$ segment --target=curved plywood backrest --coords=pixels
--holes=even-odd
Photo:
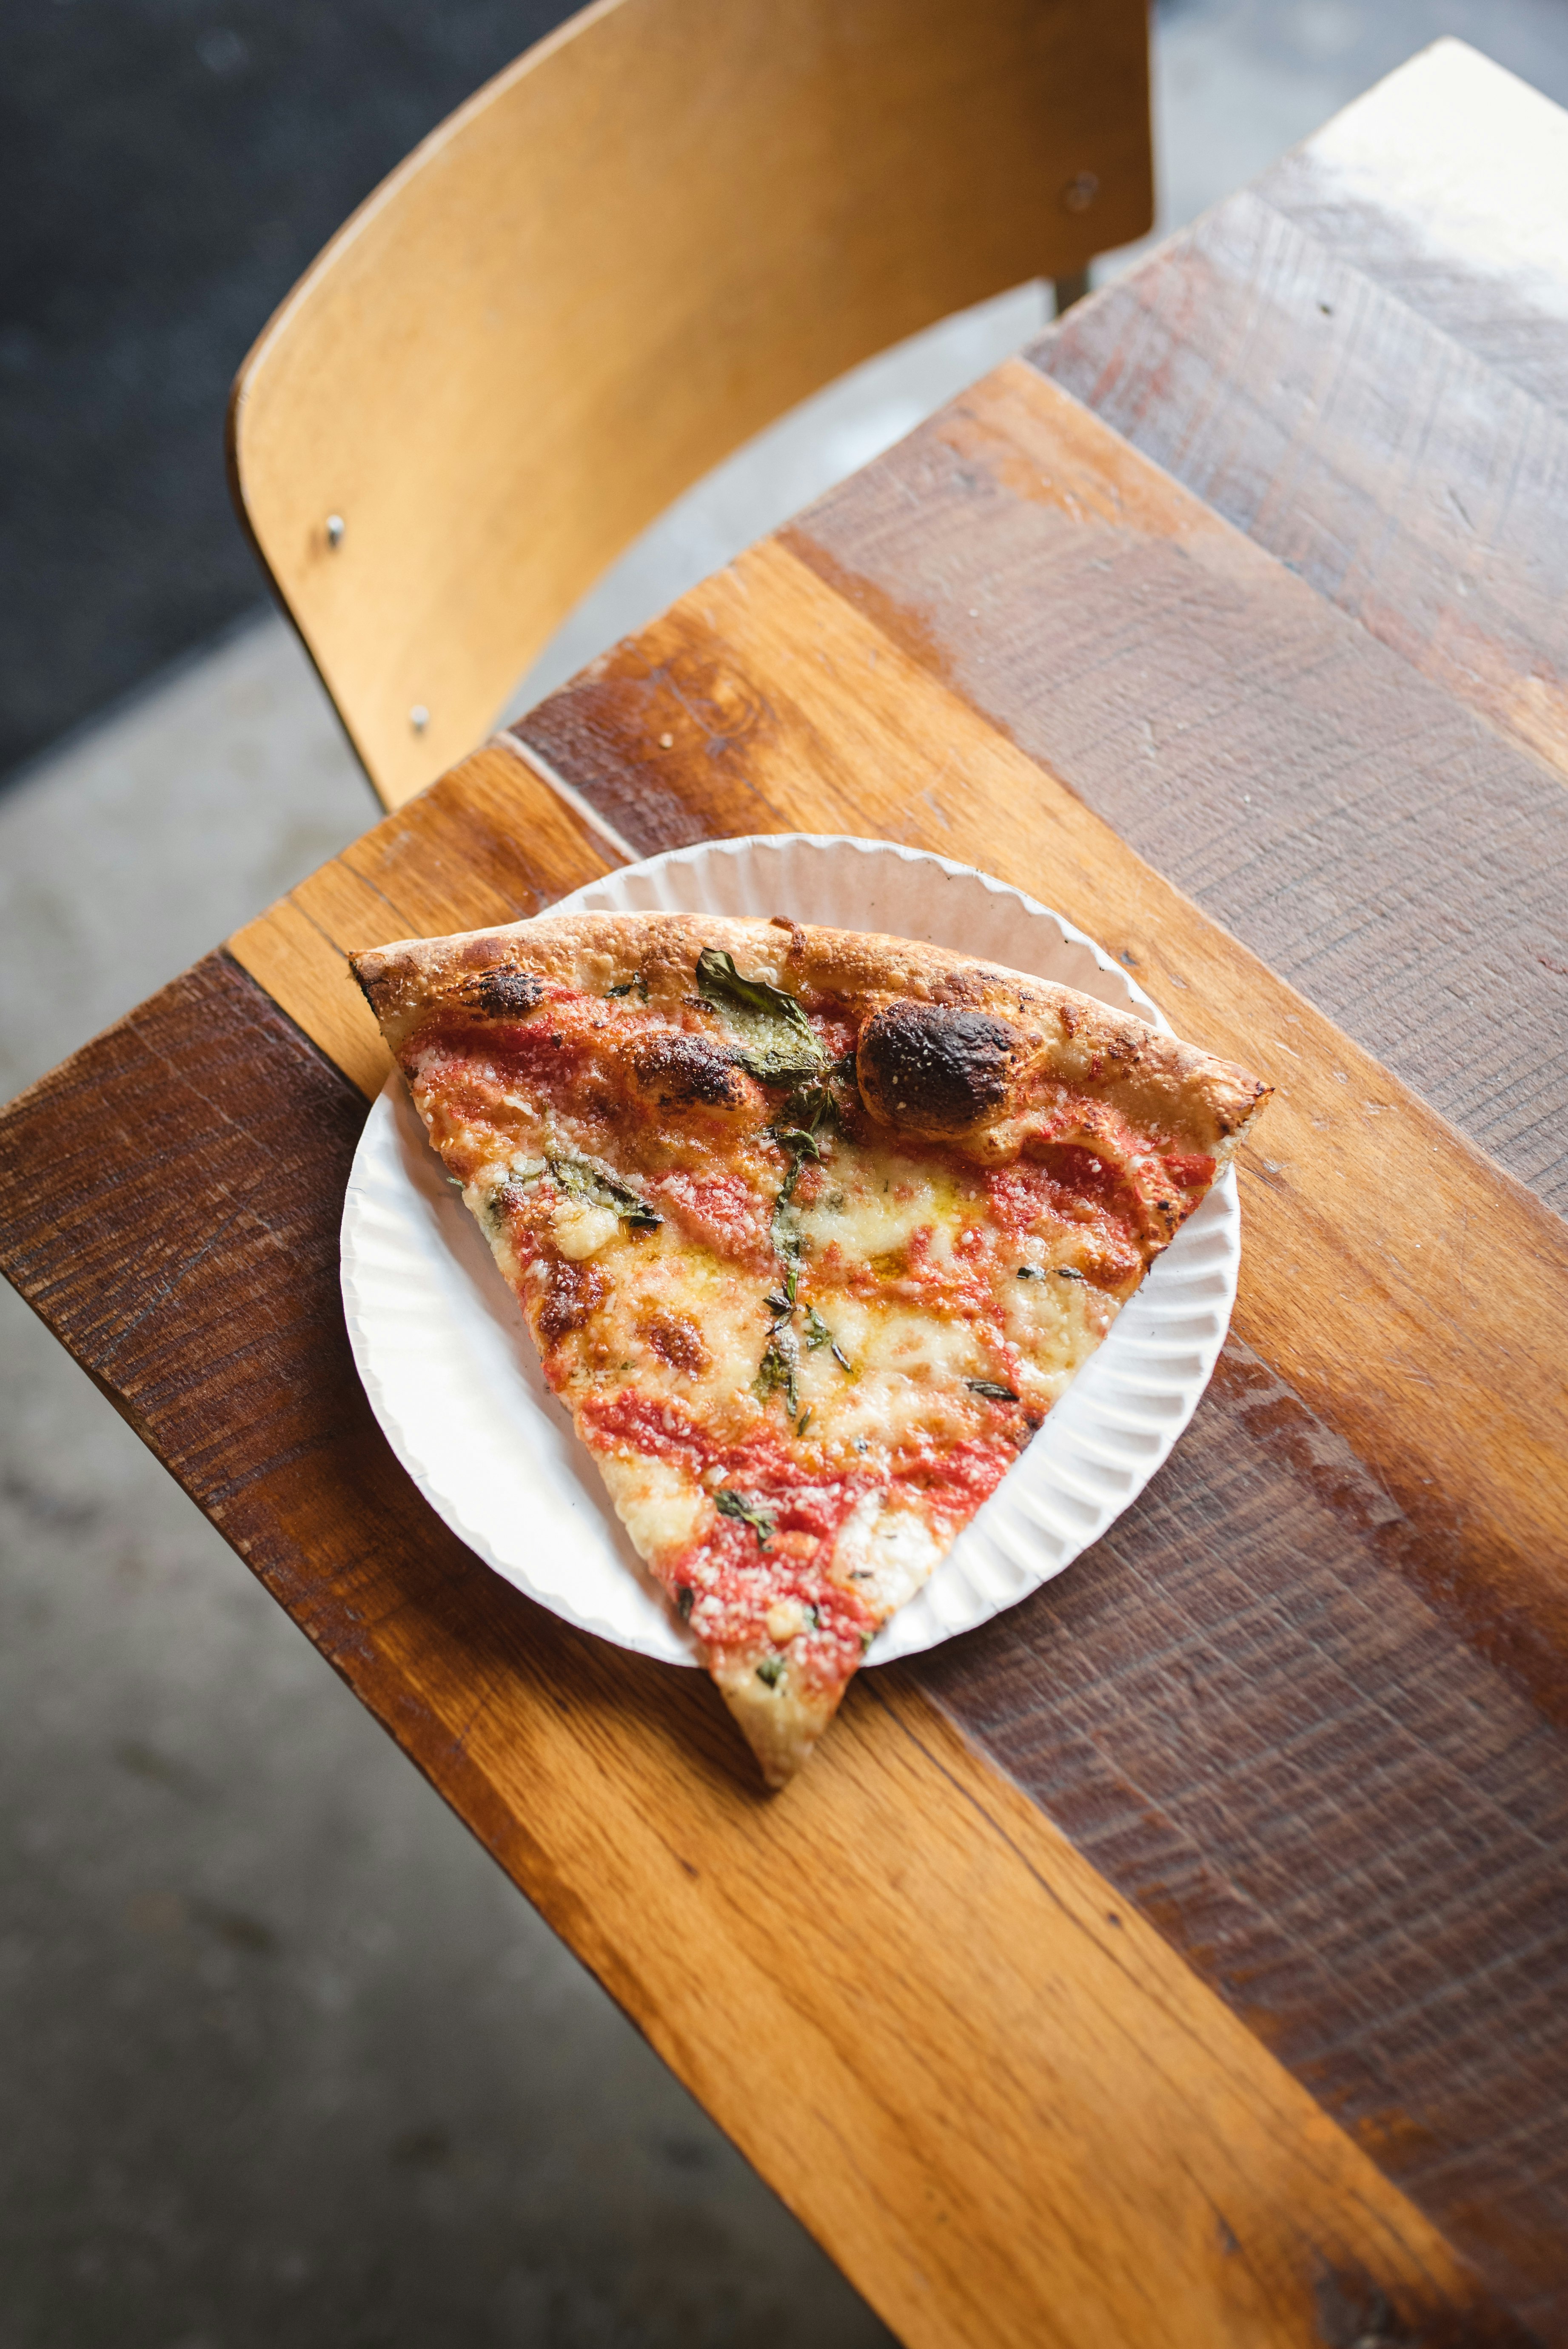
[[[354,216],[279,310],[240,371],[230,411],[230,471],[242,513],[382,799],[395,806],[473,747],[560,620],[621,550],[688,485],[783,410],[868,356],[952,312],[1034,276],[1061,277],[1148,227],[1151,212],[1145,0],[601,0],[520,59],[434,133]]]

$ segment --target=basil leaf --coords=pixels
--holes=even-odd
[[[970,1379],[965,1381],[966,1386],[973,1392],[987,1398],[1008,1402],[1016,1403],[1020,1399],[1011,1388],[992,1381]]]
[[[798,1349],[792,1333],[779,1326],[775,1330],[763,1355],[753,1390],[758,1399],[765,1401],[774,1392],[783,1392],[791,1419],[798,1414],[799,1408],[797,1386]]]
[[[786,1143],[788,1136],[801,1132],[814,1143],[823,1132],[831,1132],[837,1122],[837,1104],[829,1085],[825,1081],[810,1081],[799,1086],[785,1103],[776,1137]]]
[[[759,1547],[766,1547],[775,1529],[774,1519],[763,1505],[746,1495],[731,1488],[720,1488],[712,1496],[720,1514],[750,1526],[756,1534]]]
[[[663,1219],[635,1193],[605,1175],[583,1160],[562,1155],[549,1158],[546,1163],[556,1184],[570,1195],[593,1205],[607,1206],[634,1226],[645,1228],[659,1227]]]
[[[813,1162],[821,1163],[821,1151],[816,1135],[803,1129],[786,1127],[770,1129],[771,1137],[784,1148],[795,1154],[798,1160],[809,1156]]]
[[[775,1686],[782,1676],[785,1669],[784,1660],[778,1656],[770,1656],[763,1660],[756,1668],[757,1677],[770,1688]]]
[[[807,1311],[805,1324],[807,1350],[814,1350],[832,1342],[832,1333],[823,1320],[815,1306],[810,1306]]]
[[[770,1230],[772,1242],[786,1269],[786,1294],[793,1305],[793,1285],[798,1283],[800,1260],[806,1252],[804,1239],[795,1220],[791,1204],[801,1164],[800,1158],[794,1157],[777,1197]]]
[[[761,1082],[780,1083],[818,1075],[826,1057],[797,999],[768,982],[743,978],[728,952],[707,947],[696,959],[696,982],[699,993],[722,1014],[742,1040],[741,1064]]]

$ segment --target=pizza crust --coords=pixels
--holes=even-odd
[[[1000,1160],[1009,1153],[1008,1123],[1043,1074],[1069,1084],[1092,1082],[1099,1098],[1138,1123],[1154,1111],[1182,1148],[1225,1162],[1273,1089],[1234,1065],[1163,1034],[1135,1014],[1114,1009],[1072,989],[932,946],[885,936],[750,918],[618,912],[549,916],[437,940],[404,940],[352,957],[352,968],[395,1053],[412,1023],[438,998],[483,988],[487,975],[519,968],[538,978],[598,992],[641,978],[650,1009],[689,1002],[695,958],[707,947],[730,953],[748,974],[786,989],[919,1005],[947,1015],[1005,1024],[1017,1040],[1006,1058],[1003,1092],[964,1124],[932,1124],[905,1111],[861,1070],[861,1092],[873,1113],[909,1133],[983,1144],[984,1154]]]
[[[712,1666],[712,1677],[758,1763],[764,1779],[770,1791],[781,1791],[802,1768],[840,1707],[844,1688],[808,1689],[786,1682],[768,1686],[758,1677],[754,1659],[725,1659]]]

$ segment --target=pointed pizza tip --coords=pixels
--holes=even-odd
[[[715,1660],[710,1667],[726,1702],[751,1748],[769,1789],[780,1792],[802,1769],[837,1712],[844,1687],[808,1690],[790,1686],[788,1671],[774,1682],[765,1679],[752,1661],[729,1662]]]

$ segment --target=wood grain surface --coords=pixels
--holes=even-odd
[[[1021,752],[947,686],[902,610],[869,617],[864,590],[830,588],[810,564],[811,532],[753,552],[523,720],[521,730],[644,851],[714,832],[853,827],[969,858],[1056,905],[1125,958],[1190,1036],[1278,1078],[1281,1088],[1243,1169],[1248,1246],[1226,1377],[1182,1445],[1185,1514],[1164,1515],[1154,1492],[1073,1577],[932,1670],[956,1718],[1055,1811],[1100,1819],[1099,1861],[1264,2036],[1377,2145],[1379,2158],[1537,2318],[1568,2294],[1568,1880],[1563,1723],[1568,1719],[1568,1461],[1563,1443],[1568,1236],[1554,1217],[1148,866],[1047,770]],[[1062,1620],[1097,1699],[1092,1737],[1057,1711],[1053,1625]],[[1210,1667],[1220,1651],[1248,1661],[1210,1701]],[[1466,1850],[1497,1895],[1496,1906],[1455,1863]]]
[[[1057,774],[1130,845],[1457,1125],[1559,1209],[1568,1205],[1568,792],[1556,773],[1316,594],[1033,367],[1008,364],[801,518],[788,542],[911,657]]]
[[[1568,305],[1563,301],[1568,258],[1563,226],[1568,209],[1568,113],[1466,43],[1444,38],[1386,79],[1253,184],[1324,245],[1357,255],[1357,269],[1461,348],[1559,414],[1568,412]]]
[[[490,1574],[435,1519],[389,1455],[353,1371],[337,1299],[336,1221],[364,1100],[232,961],[215,956],[15,1103],[4,1120],[0,1206],[8,1272],[257,1572],[907,2342],[1213,2348],[1367,2339],[1522,2345],[1527,2334],[1480,2291],[1438,2232],[1038,1810],[945,1727],[906,1672],[865,1677],[834,1730],[834,1760],[779,1802],[760,1796],[711,1688],[573,1632]],[[137,1156],[105,1187],[103,1136],[119,1125],[139,1135]]]
[[[1202,1407],[1166,1472],[1085,1563],[1018,1611],[934,1658],[922,1684],[1191,1961],[1399,2183],[1553,2340],[1563,2329],[1568,1920],[1568,1761],[1561,1737],[1409,1588],[1398,1558],[1421,1537],[1353,1454],[1243,1341],[1232,1339]]]
[[[1568,419],[1454,340],[1367,274],[1360,251],[1321,243],[1270,202],[1270,181],[1228,200],[1031,348],[1031,361],[1395,652],[1568,778]]]

